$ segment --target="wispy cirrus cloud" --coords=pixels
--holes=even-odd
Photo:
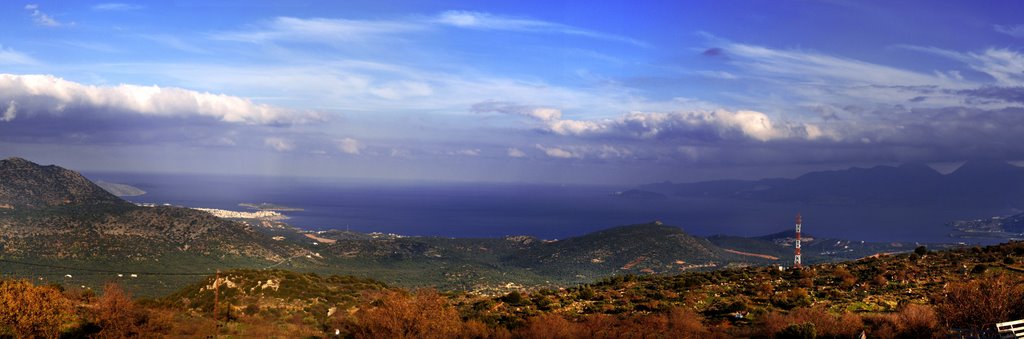
[[[1001,86],[1019,86],[1024,85],[1024,53],[1006,48],[989,48],[979,51],[960,52],[931,46],[897,45],[898,48],[930,54],[938,56],[963,63],[972,69],[990,76]],[[970,84],[977,86],[978,84]]]
[[[277,17],[256,27],[255,29],[214,33],[209,36],[216,40],[223,40],[258,43],[281,41],[293,41],[323,43],[330,44],[343,42],[364,41],[371,41],[383,35],[424,30],[424,26],[416,23],[388,20],[361,20],[316,18]]]
[[[49,15],[41,11],[38,4],[28,4],[24,6],[25,10],[29,12],[33,19],[35,23],[42,26],[55,27],[63,26],[68,24],[58,21]]]
[[[462,11],[453,10],[440,13],[432,22],[455,27],[470,29],[494,30],[565,34],[630,44],[642,47],[648,47],[647,43],[639,40],[627,37],[604,33],[563,24],[527,18],[519,18],[492,14],[484,12]]]
[[[185,40],[178,36],[167,34],[139,34],[138,37],[155,42],[174,49],[186,52],[198,54],[208,54],[209,52],[205,49]]]
[[[461,11],[446,11],[431,17],[410,17],[395,19],[371,20],[361,20],[330,18],[312,18],[278,17],[248,30],[222,32],[211,34],[213,39],[248,42],[296,41],[330,43],[364,41],[371,41],[382,36],[425,31],[440,27],[452,27],[467,29],[523,32],[528,33],[562,34],[629,44],[646,48],[648,43],[635,39],[576,27],[563,24],[533,19],[504,16],[483,12]]]
[[[843,84],[868,85],[945,85],[952,86],[956,84],[936,75],[916,72],[900,68],[872,63],[815,52],[807,51],[774,49],[755,45],[736,43],[729,43],[720,49],[729,57],[730,62],[749,71],[781,80],[788,80],[810,81],[820,83],[839,81]]]
[[[92,6],[91,9],[99,11],[131,11],[140,10],[146,7],[137,4],[121,3],[101,3]]]
[[[26,54],[22,53],[10,48],[6,48],[2,45],[0,45],[0,65],[29,65],[38,64],[38,61]]]
[[[997,32],[1001,33],[1017,38],[1024,38],[1024,24],[1012,25],[1000,25],[996,24],[998,25],[993,25],[993,29]]]

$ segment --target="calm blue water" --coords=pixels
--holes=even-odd
[[[245,202],[267,202],[306,210],[284,213],[290,217],[289,223],[306,229],[350,229],[354,231],[461,237],[495,237],[524,234],[547,238],[565,238],[614,226],[661,220],[667,224],[678,226],[695,235],[727,234],[749,236],[767,234],[791,228],[794,214],[798,211],[804,215],[804,232],[812,235],[872,241],[950,241],[945,223],[951,220],[1004,214],[1009,211],[989,210],[823,206],[786,203],[766,203],[732,200],[676,198],[661,200],[628,200],[614,197],[610,194],[629,187],[563,185],[426,183],[379,183],[307,180],[235,176],[160,175],[98,173],[86,175],[91,179],[130,184],[148,192],[144,195],[126,198],[134,202],[167,203],[191,207],[206,207],[236,210],[247,210],[237,204]]]

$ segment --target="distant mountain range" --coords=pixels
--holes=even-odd
[[[76,268],[92,269],[95,273],[112,269],[151,272],[150,278],[124,282],[150,295],[172,290],[192,281],[184,276],[169,280],[178,272],[208,272],[224,268],[281,268],[326,274],[354,274],[408,287],[425,285],[461,289],[485,289],[497,286],[540,284],[560,285],[590,282],[609,276],[625,274],[664,274],[747,265],[790,264],[793,243],[784,233],[762,238],[720,236],[705,238],[689,235],[679,228],[655,222],[618,227],[552,242],[527,236],[476,239],[468,238],[412,237],[339,231],[308,232],[266,220],[230,220],[217,218],[206,212],[180,207],[141,207],[119,199],[75,172],[55,166],[41,166],[17,157],[0,161],[0,245],[0,267],[5,273],[32,277],[50,275],[70,277]],[[895,244],[857,243],[833,239],[808,241],[805,245],[805,263],[853,259],[880,252],[909,251],[911,245]],[[92,273],[81,284],[99,284],[114,277]],[[692,195],[694,186],[667,186]],[[8,259],[44,266],[19,266]],[[740,191],[755,182],[732,186]],[[730,195],[727,190],[718,190],[713,194]],[[866,171],[893,171],[885,168]]]
[[[878,166],[870,168],[852,168],[843,170],[812,172],[793,179],[723,180],[692,183],[659,183],[644,185],[637,189],[673,196],[727,198],[780,202],[795,202],[843,205],[914,206],[977,206],[1024,207],[1024,169],[1004,162],[971,161],[964,164],[953,172],[944,175],[923,164],[907,164],[899,166]]]

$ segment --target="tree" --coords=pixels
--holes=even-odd
[[[18,337],[38,337],[55,338],[60,334],[63,327],[75,319],[72,303],[58,290],[48,287],[35,286],[27,281],[23,280],[0,281],[0,328]]]
[[[145,321],[144,316],[136,307],[130,296],[117,283],[108,283],[105,287],[102,295],[97,302],[96,315],[96,322],[101,327],[100,336],[107,338],[126,338],[138,335],[139,325]]]
[[[927,247],[922,245],[915,248],[914,253],[918,255],[919,256],[924,256],[929,253]]]

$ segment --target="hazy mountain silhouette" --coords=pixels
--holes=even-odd
[[[1024,168],[997,161],[972,161],[966,163],[950,174],[944,175],[923,164],[907,164],[899,166],[878,166],[870,168],[853,168],[842,170],[811,172],[793,179],[731,180],[675,184],[652,184],[640,188],[677,196],[730,198],[771,201],[850,205],[952,206],[1020,206],[1024,201]]]

